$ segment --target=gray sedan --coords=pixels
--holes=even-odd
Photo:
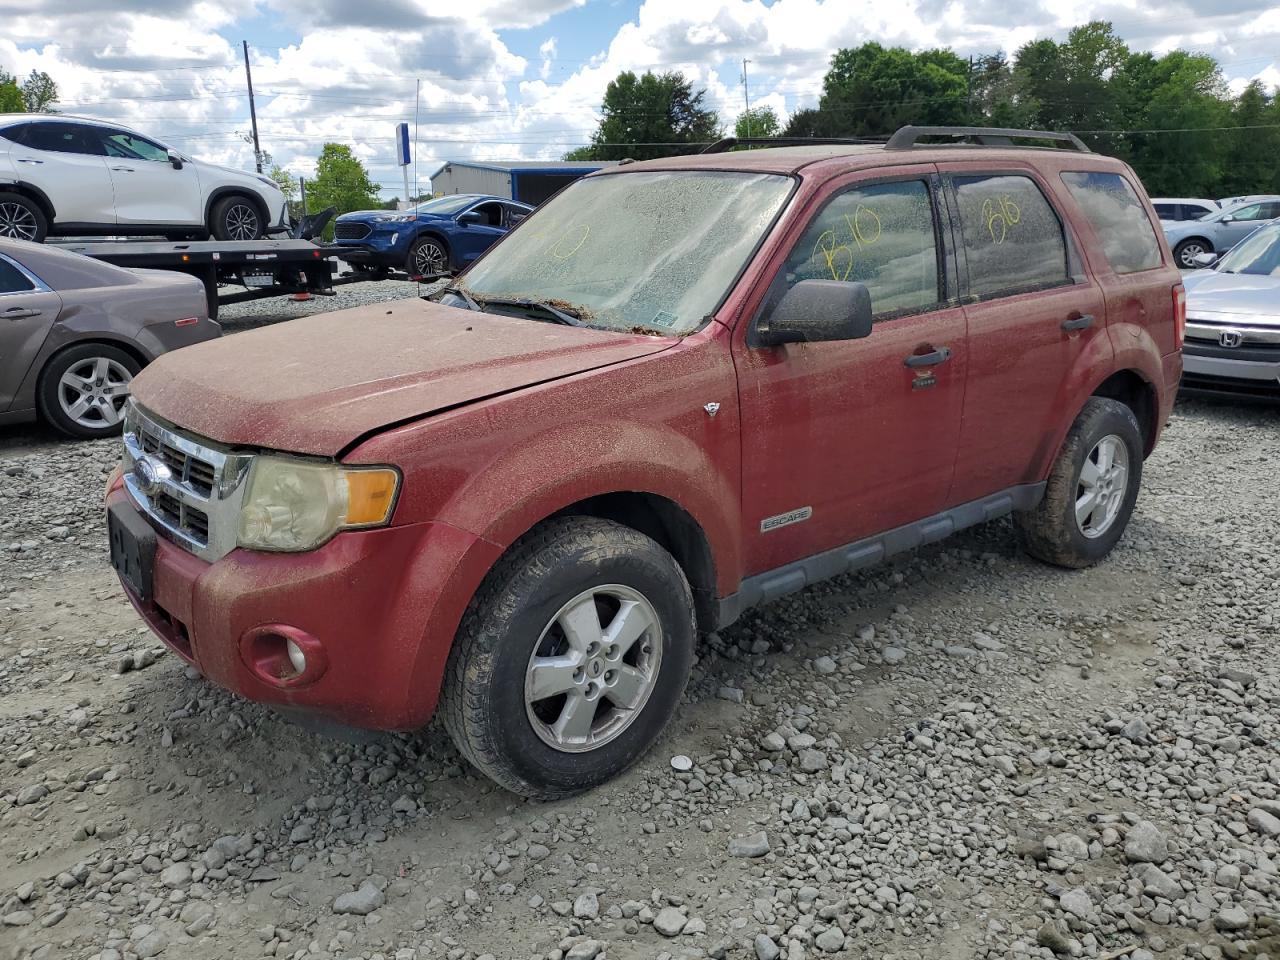
[[[1235,205],[1197,220],[1164,224],[1164,233],[1178,266],[1183,269],[1195,269],[1198,265],[1195,259],[1203,254],[1225,252],[1238,243],[1264,222],[1280,217],[1280,197],[1267,200]]]
[[[131,379],[147,363],[168,350],[221,336],[221,327],[208,318],[204,286],[200,280],[180,273],[121,269],[80,255],[24,241],[0,239],[0,424],[41,419],[70,436],[93,438],[118,434]]]
[[[1189,390],[1280,399],[1280,222],[1259,228],[1209,269],[1185,277],[1187,320],[1183,353],[1184,365],[1183,387]]]

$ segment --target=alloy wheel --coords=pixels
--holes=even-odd
[[[122,421],[125,404],[128,398],[132,373],[115,359],[104,357],[88,357],[73,364],[61,377],[58,388],[58,398],[63,413],[79,426],[95,429],[116,425]]]
[[[248,204],[238,203],[228,208],[225,215],[225,221],[228,234],[232,240],[252,240],[257,238],[259,234],[259,220],[257,212]]]
[[[1102,536],[1112,527],[1122,507],[1128,490],[1129,462],[1129,449],[1119,436],[1112,434],[1101,438],[1087,456],[1082,466],[1076,489],[1075,514],[1077,525],[1083,535],[1091,539]]]
[[[0,204],[0,236],[8,238],[34,241],[38,233],[38,225],[35,217],[29,209],[18,203],[6,202]]]
[[[447,270],[447,258],[442,247],[433,241],[427,240],[417,246],[413,255],[413,270],[418,276],[429,277],[444,274]]]
[[[609,584],[586,589],[563,606],[546,625],[529,660],[524,684],[527,716],[537,736],[550,747],[563,752],[579,753],[597,749],[622,734],[640,715],[656,685],[661,665],[663,631],[655,609],[646,597],[628,586]]]

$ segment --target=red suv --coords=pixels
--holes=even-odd
[[[1106,557],[1130,520],[1144,463],[1172,406],[1181,368],[1182,286],[1141,185],[1125,163],[1092,154],[1071,135],[967,128],[905,128],[881,145],[819,143],[624,164],[569,185],[442,292],[300,320],[167,354],[135,378],[122,467],[107,491],[112,560],[135,607],[166,643],[213,681],[253,700],[322,713],[349,725],[400,730],[422,727],[439,705],[462,753],[504,787],[531,796],[562,796],[605,781],[639,758],[667,724],[685,688],[699,632],[727,626],[746,608],[1010,512],[1030,554],[1063,567],[1083,567]],[[1021,137],[1056,146],[1015,146]]]

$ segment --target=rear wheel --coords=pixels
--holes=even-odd
[[[245,196],[235,195],[220,199],[213,206],[210,222],[210,230],[215,239],[225,241],[250,241],[262,239],[266,232],[266,223],[256,204]]]
[[[630,528],[594,518],[575,517],[548,522],[518,542],[494,570],[469,607],[451,652],[441,706],[446,725],[462,753],[480,770],[506,788],[523,795],[547,799],[581,792],[616,776],[643,755],[665,728],[685,688],[692,662],[695,633],[692,597],[686,578],[672,556],[652,539]]]
[[[48,223],[44,213],[36,203],[20,193],[0,192],[0,237],[38,242],[43,242],[48,232]]]
[[[1183,269],[1198,269],[1200,265],[1195,262],[1195,258],[1203,254],[1213,252],[1211,246],[1207,241],[1197,238],[1189,238],[1179,243],[1174,250],[1174,256],[1178,266]]]
[[[117,347],[99,343],[87,343],[74,346],[54,356],[42,371],[38,385],[38,407],[42,418],[63,433],[80,438],[101,438],[120,434],[125,405],[129,395],[131,381],[142,367],[135,358]]]
[[[449,258],[448,253],[442,242],[433,237],[423,237],[415,241],[409,252],[406,262],[406,270],[410,276],[417,276],[427,278],[445,275],[449,270]]]
[[[1138,421],[1130,408],[1117,400],[1092,396],[1076,420],[1052,468],[1043,500],[1034,510],[1015,514],[1015,521],[1025,550],[1042,561],[1069,568],[1083,568],[1099,562],[1112,550],[1126,528],[1135,505],[1140,486],[1143,462],[1143,441]]]

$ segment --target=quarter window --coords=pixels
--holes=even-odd
[[[1020,174],[953,178],[969,278],[969,293],[984,300],[1069,283],[1065,240],[1061,223],[1040,188],[1029,178]]]
[[[818,214],[794,248],[784,266],[786,287],[807,279],[861,282],[868,288],[876,318],[922,311],[940,302],[936,229],[929,189],[922,180],[866,185],[840,193]]]
[[[0,295],[25,292],[33,290],[35,285],[20,271],[12,264],[3,258],[0,258]]]
[[[1061,177],[1101,241],[1104,254],[1115,273],[1126,274],[1160,267],[1162,261],[1157,238],[1146,211],[1131,185],[1119,174],[1098,172],[1064,172]]]

